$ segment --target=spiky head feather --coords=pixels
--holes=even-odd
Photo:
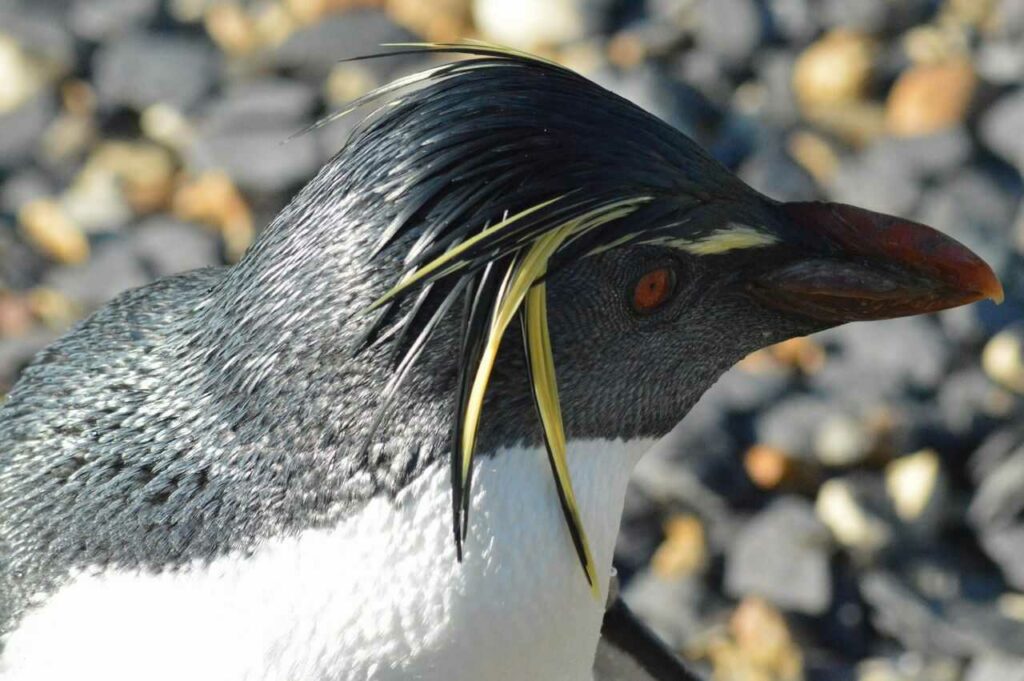
[[[395,94],[366,118],[359,132],[362,154],[387,158],[390,150],[373,145],[373,138],[404,144],[386,180],[373,189],[382,202],[401,198],[404,206],[382,232],[373,254],[379,253],[413,230],[420,232],[404,256],[405,270],[393,287],[367,309],[376,316],[356,350],[389,342],[398,349],[394,377],[386,388],[376,426],[381,423],[413,365],[443,318],[461,314],[462,342],[451,457],[454,536],[459,556],[467,532],[473,459],[488,383],[506,331],[519,316],[532,391],[560,501],[577,555],[596,597],[601,593],[595,566],[579,514],[565,457],[566,443],[547,319],[545,278],[566,264],[609,249],[627,245],[658,244],[707,251],[732,248],[712,232],[682,231],[694,209],[717,198],[704,188],[717,186],[725,194],[749,191],[689,139],[637,107],[562,66],[523,53],[478,43],[401,45],[402,52],[458,52],[475,58],[441,65],[401,79],[372,92],[317,125]],[[411,308],[396,320],[399,301],[414,297]],[[383,135],[384,130],[409,130],[408,136]]]

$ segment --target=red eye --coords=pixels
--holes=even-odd
[[[654,311],[663,305],[672,297],[676,287],[676,276],[673,268],[663,267],[648,272],[641,276],[635,285],[633,293],[633,306],[636,311],[644,313]]]

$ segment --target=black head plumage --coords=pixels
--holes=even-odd
[[[403,202],[368,256],[373,258],[414,228],[420,233],[402,257],[405,267],[392,288],[366,311],[376,316],[353,351],[389,344],[395,354],[395,371],[382,399],[375,427],[382,424],[406,377],[442,318],[461,315],[462,343],[451,460],[455,542],[460,551],[467,529],[473,456],[486,388],[503,336],[515,317],[520,316],[530,380],[564,514],[589,583],[597,590],[597,580],[565,462],[565,440],[548,328],[544,280],[567,263],[623,244],[707,245],[711,233],[685,229],[694,209],[720,192],[751,192],[687,138],[653,116],[577,74],[546,60],[480,43],[448,45],[406,45],[402,53],[442,51],[469,55],[475,58],[444,64],[398,80],[357,100],[351,107],[320,122],[318,127],[360,107],[379,104],[354,133],[355,149],[348,161],[358,167],[388,166],[387,178],[371,189],[381,202]],[[408,297],[414,300],[399,317],[400,302]]]

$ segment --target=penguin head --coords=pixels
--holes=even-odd
[[[563,461],[568,438],[620,439],[663,435],[724,371],[749,352],[773,343],[843,323],[933,311],[1003,294],[993,271],[965,247],[923,225],[842,204],[775,202],[748,187],[687,137],[629,102],[555,63],[498,48],[473,44],[442,46],[476,58],[437,66],[372,92],[352,106],[380,105],[357,128],[346,147],[294,201],[239,268],[252,282],[275,281],[325,311],[344,298],[347,313],[330,317],[320,328],[360,329],[349,349],[369,364],[388,353],[388,377],[375,401],[379,415],[401,410],[410,385],[439,384],[448,407],[456,542],[465,535],[473,457],[482,441],[534,440],[548,448],[561,502],[589,580],[595,581]],[[272,331],[288,327],[274,296],[247,296],[274,311]],[[368,430],[385,429],[388,419],[381,415]]]

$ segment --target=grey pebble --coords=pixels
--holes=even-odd
[[[40,139],[57,112],[57,105],[55,99],[51,93],[45,91],[38,94],[12,111],[0,114],[0,169],[14,168],[24,164],[32,158]]]
[[[69,12],[69,24],[76,35],[86,40],[97,41],[108,40],[132,29],[146,25],[153,20],[160,8],[160,0],[73,0]]]
[[[162,277],[194,269],[220,264],[217,240],[209,229],[196,225],[165,217],[159,216],[148,219],[132,231],[131,236],[132,247],[139,261],[152,278]]]
[[[219,66],[220,56],[205,39],[154,33],[133,33],[101,46],[94,56],[95,84],[100,103],[107,108],[123,106],[142,111],[151,104],[166,103],[184,111],[198,103],[213,86]]]
[[[749,595],[762,596],[782,609],[818,616],[827,610],[832,600],[832,589],[829,564],[832,545],[828,529],[818,520],[810,503],[797,498],[781,498],[755,516],[743,526],[727,556],[724,583],[727,593],[738,598]]]

